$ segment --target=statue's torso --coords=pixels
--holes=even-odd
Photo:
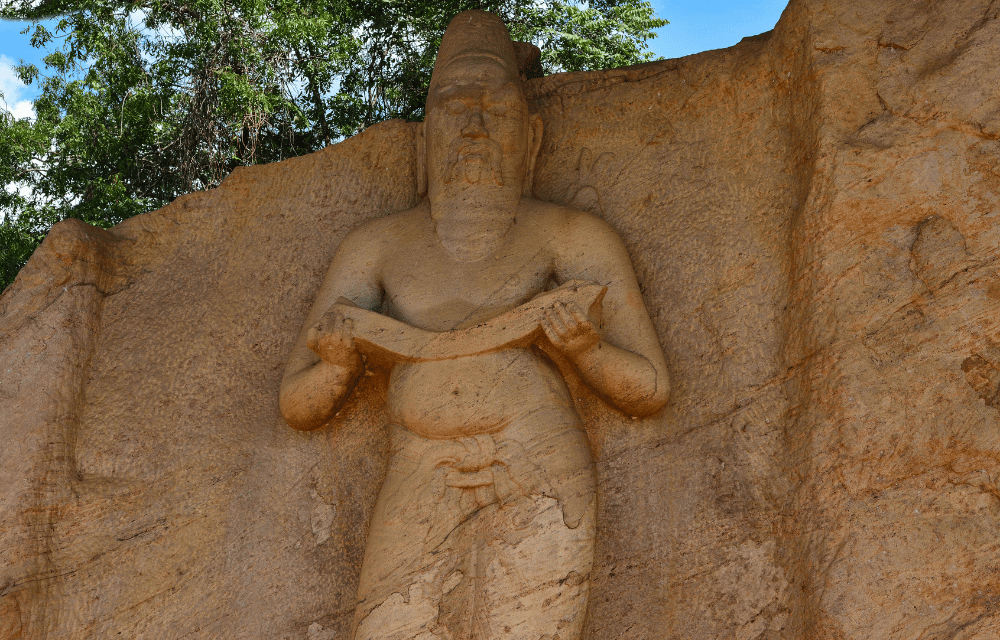
[[[446,331],[471,327],[504,313],[531,299],[552,283],[554,271],[550,224],[532,215],[527,222],[516,221],[499,246],[485,259],[471,263],[458,262],[442,247],[428,218],[415,217],[406,225],[409,238],[381,267],[387,314],[416,327],[434,331]],[[497,432],[515,420],[544,407],[564,407],[571,412],[571,399],[561,375],[549,361],[532,349],[513,349],[491,354],[418,364],[396,364],[391,375],[387,408],[391,421],[428,438],[449,438]]]
[[[391,376],[387,409],[391,421],[428,438],[447,438],[499,432],[515,420],[544,407],[561,406],[570,411],[569,394],[559,373],[539,355],[528,349],[517,349],[492,354],[428,363],[396,365]]]

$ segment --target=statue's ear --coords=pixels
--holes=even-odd
[[[543,131],[543,123],[540,115],[536,114],[530,114],[528,126],[528,154],[526,171],[522,194],[527,197],[533,197],[533,189],[534,171],[541,144]]]
[[[417,192],[418,197],[422,198],[427,194],[428,188],[425,136],[425,121],[421,121],[417,126],[415,135],[416,139],[416,170]]]

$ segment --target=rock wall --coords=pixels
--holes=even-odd
[[[996,258],[1000,224],[1000,5],[978,0],[855,2],[792,1],[775,30],[728,49],[624,69],[552,76],[532,81],[529,91],[546,125],[535,196],[595,211],[624,237],[668,359],[676,391],[662,416],[627,420],[574,384],[599,469],[600,505],[597,557],[586,639],[988,640],[1000,636],[1000,281]],[[391,121],[308,157],[236,171],[219,189],[189,196],[104,232],[71,220],[57,226],[0,301],[0,638],[345,638],[369,519],[385,466],[384,378],[366,376],[337,429],[303,434],[286,428],[277,410],[277,387],[285,360],[340,237],[360,222],[416,203],[413,126]]]
[[[988,62],[1000,52],[1000,5],[994,2],[894,2],[877,4],[849,3],[812,13],[805,5],[790,7],[784,19],[795,19],[803,42],[810,48],[811,126],[802,133],[811,146],[804,204],[794,215],[791,239],[792,289],[785,357],[792,373],[788,388],[797,401],[788,430],[789,469],[797,483],[786,526],[796,538],[789,559],[803,596],[795,619],[805,635],[820,638],[945,638],[983,640],[1000,636],[1000,554],[996,534],[1000,512],[1000,416],[994,403],[997,332],[1000,327],[996,251],[1000,237],[1000,70]]]

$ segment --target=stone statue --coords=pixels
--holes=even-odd
[[[390,464],[372,519],[358,592],[353,633],[355,640],[522,638],[526,640],[579,638],[584,621],[596,530],[595,473],[586,437],[566,385],[554,361],[574,366],[584,382],[609,403],[632,417],[659,412],[669,397],[669,381],[664,356],[649,318],[625,247],[611,227],[594,215],[530,198],[533,169],[542,138],[542,118],[528,111],[513,43],[499,17],[476,10],[456,15],[445,34],[433,72],[418,154],[420,182],[428,197],[415,208],[366,223],[349,234],[338,249],[288,363],[280,391],[281,410],[291,428],[313,430],[332,420],[368,364],[391,368],[387,405],[393,447]]]

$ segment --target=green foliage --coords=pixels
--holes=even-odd
[[[104,227],[164,205],[182,193],[217,186],[236,166],[272,162],[307,153],[389,118],[421,119],[435,53],[448,20],[463,9],[479,8],[495,12],[506,21],[514,39],[533,42],[541,48],[546,73],[624,66],[651,59],[645,43],[665,21],[656,18],[645,0],[592,0],[590,4],[545,0],[526,4],[505,0],[0,0],[0,18],[27,20],[32,45],[46,52],[43,69],[24,64],[15,69],[25,83],[40,85],[41,93],[34,103],[37,119],[17,121],[0,111],[0,216],[0,289],[9,284],[53,223],[70,216]],[[51,31],[41,21],[58,19]]]

